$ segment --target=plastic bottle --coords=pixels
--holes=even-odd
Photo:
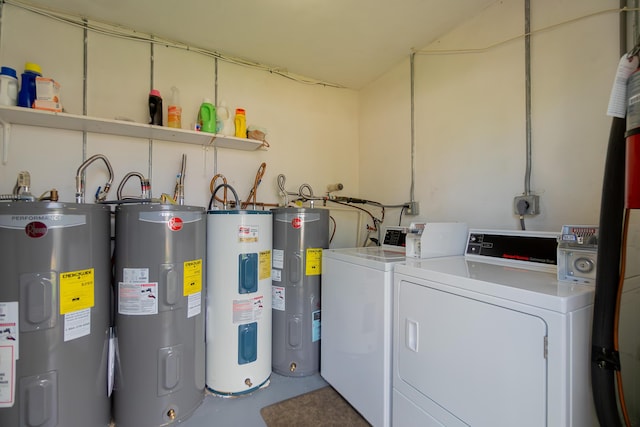
[[[21,76],[21,87],[18,96],[18,105],[22,107],[31,108],[36,98],[36,88],[35,79],[42,76],[42,72],[41,68],[38,64],[27,62],[25,65],[25,69]]]
[[[246,113],[244,109],[238,108],[236,110],[234,122],[235,128],[235,137],[245,138],[247,137],[246,118]]]
[[[155,125],[162,126],[163,122],[163,109],[162,100],[159,90],[154,89],[149,92],[149,113],[150,117],[149,124]]]
[[[17,106],[18,90],[18,83],[16,71],[15,69],[3,66],[0,69],[0,104],[2,105]]]
[[[167,126],[174,128],[181,128],[181,118],[182,108],[180,107],[179,92],[177,87],[174,86],[170,88],[172,93],[170,103],[168,107],[168,115]]]
[[[217,133],[227,136],[234,136],[235,134],[234,118],[231,115],[225,101],[222,101],[219,106],[216,107],[217,123]]]
[[[216,133],[216,110],[210,99],[204,98],[199,110],[198,119],[200,126],[200,130],[204,132],[212,133]]]

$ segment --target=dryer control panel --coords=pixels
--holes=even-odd
[[[559,233],[499,230],[470,230],[467,242],[466,256],[489,261],[497,259],[518,264],[524,264],[532,266],[540,266],[554,269],[557,264],[557,249]]]

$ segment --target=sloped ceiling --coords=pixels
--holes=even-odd
[[[364,87],[410,54],[412,48],[422,48],[465,20],[497,0],[211,0],[29,0],[24,3],[120,26],[212,51],[253,61],[299,75],[355,89]]]

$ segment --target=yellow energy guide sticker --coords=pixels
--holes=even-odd
[[[259,280],[267,279],[271,277],[271,265],[272,267],[271,258],[271,250],[267,250],[259,253]]]
[[[94,268],[89,269],[60,273],[60,314],[62,315],[93,307],[94,305]]]
[[[196,259],[198,260],[185,261],[183,267],[183,296],[187,296],[195,294],[202,291],[202,259]]]
[[[306,263],[305,274],[308,276],[317,275],[321,274],[322,248],[307,248],[306,253]]]

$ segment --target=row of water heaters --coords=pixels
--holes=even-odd
[[[107,426],[112,420],[119,426],[158,426],[183,421],[201,404],[206,390],[224,396],[242,395],[267,385],[272,371],[291,376],[310,375],[319,370],[321,252],[328,246],[328,211],[320,209],[282,208],[269,211],[212,210],[196,207],[148,203],[118,205],[115,210],[115,242],[112,267],[110,228],[111,209],[106,205],[71,204],[48,202],[0,202],[0,270],[3,276],[0,291],[0,425],[57,426]]]

